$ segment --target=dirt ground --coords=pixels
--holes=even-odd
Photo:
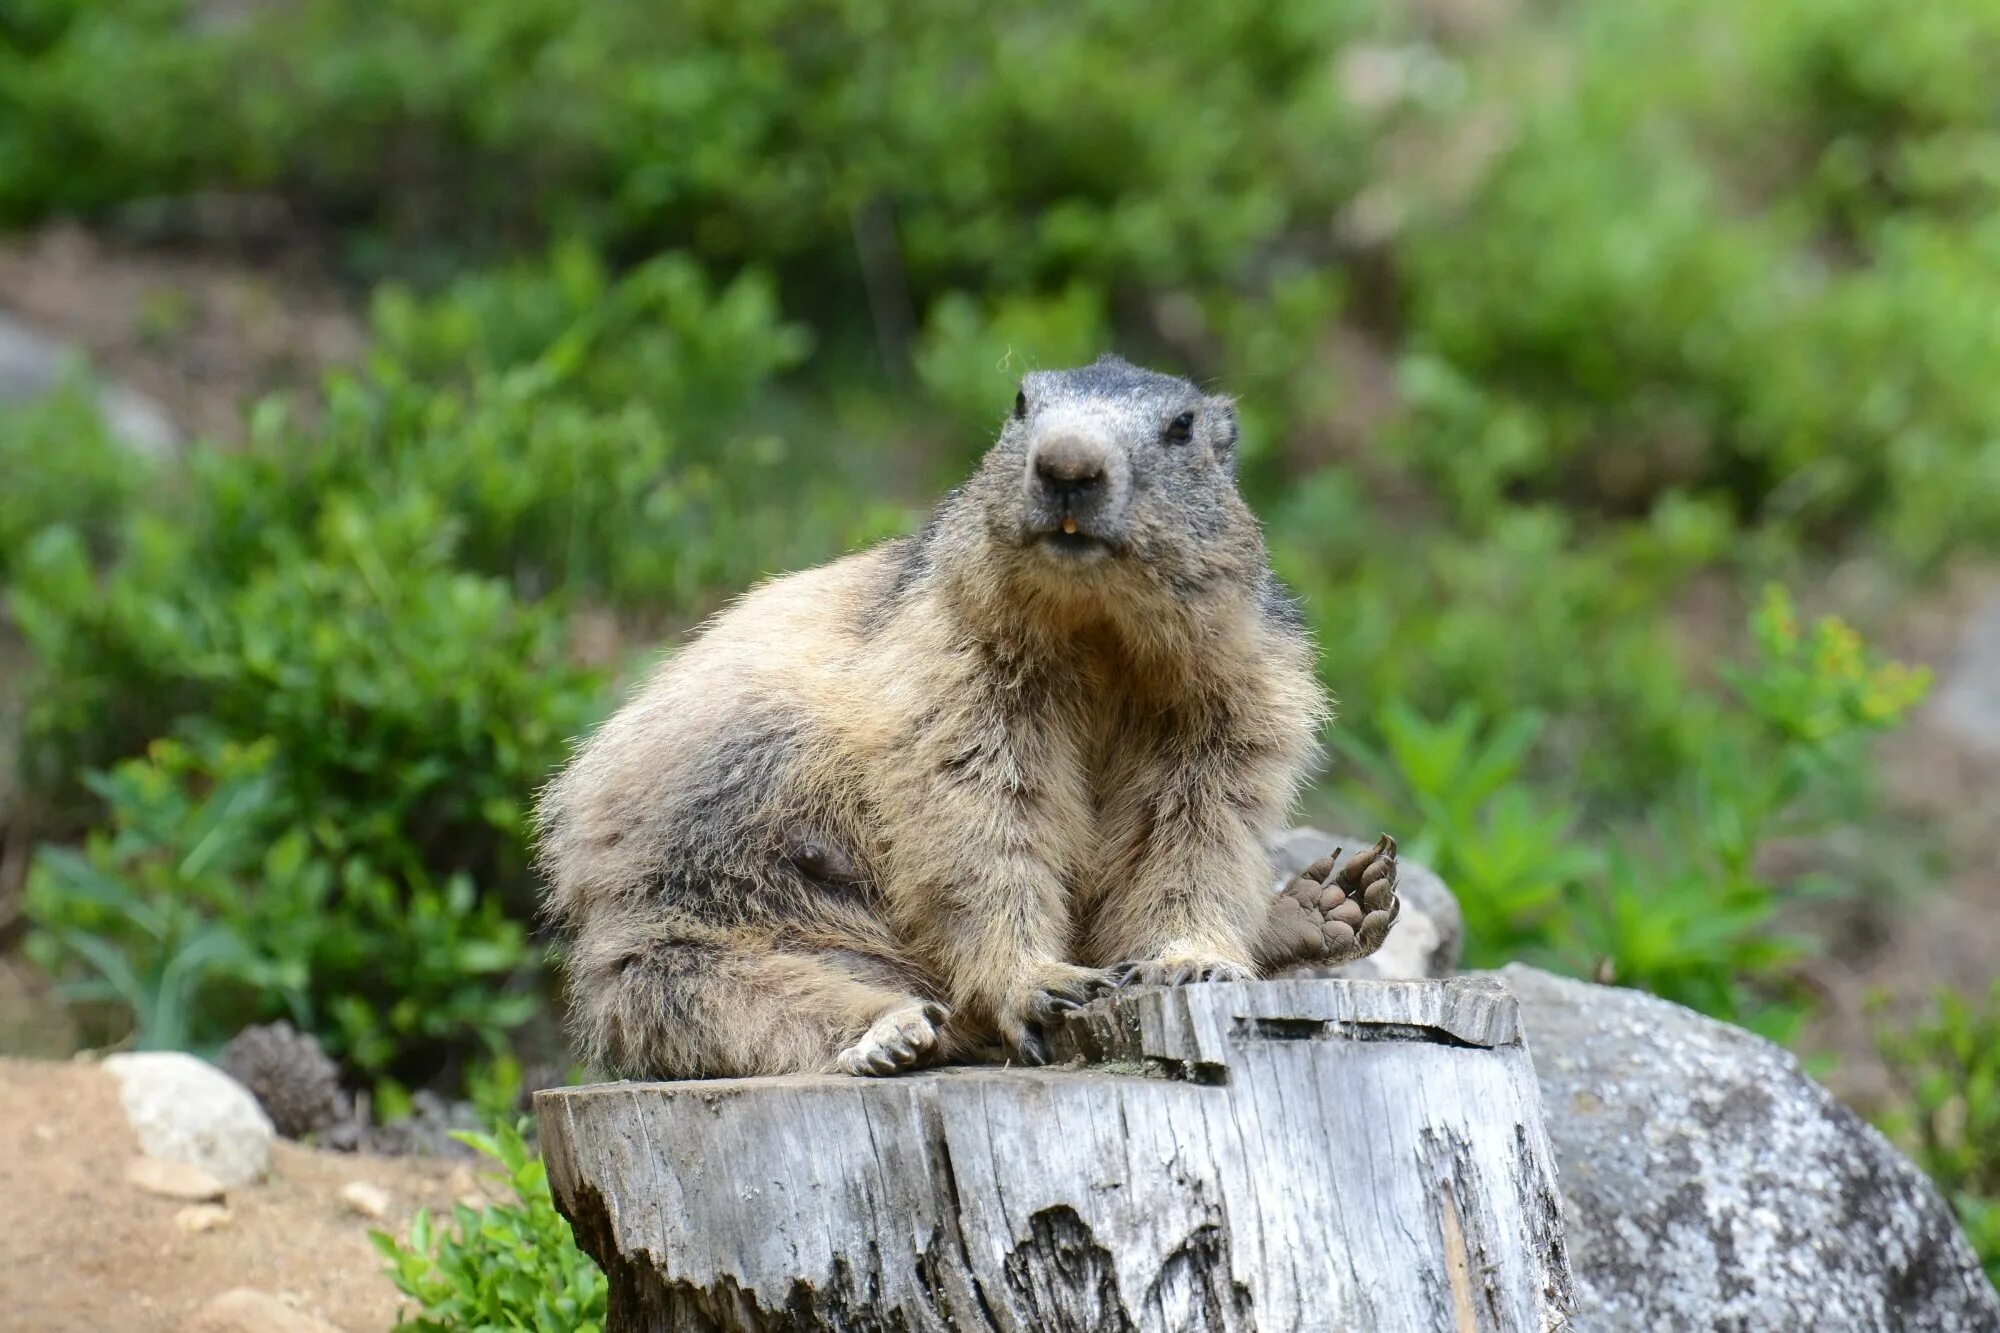
[[[1876,1029],[1903,1027],[1929,1011],[1937,990],[1950,988],[1977,1000],[2000,978],[2000,756],[1962,737],[1941,710],[1934,696],[1905,727],[1879,744],[1877,780],[1897,842],[1875,853],[1895,856],[1903,869],[1897,894],[1850,913],[1808,973],[1820,997],[1820,1011],[1797,1043],[1802,1051],[1837,1055],[1838,1064],[1814,1070],[1840,1097],[1865,1110],[1879,1104],[1892,1088],[1877,1046]],[[1940,686],[1959,672],[1986,669],[1962,659],[1964,627],[2000,593],[2000,565],[1968,562],[1914,600],[1877,575],[1854,570],[1830,580],[1838,608],[1890,654],[1932,667]]]
[[[462,1163],[327,1153],[280,1142],[266,1182],[228,1192],[229,1223],[194,1235],[175,1221],[185,1203],[146,1194],[125,1180],[123,1171],[139,1148],[120,1107],[115,1081],[95,1065],[0,1059],[0,1326],[23,1333],[148,1333],[181,1329],[202,1303],[234,1287],[261,1289],[350,1333],[377,1333],[392,1327],[399,1299],[366,1235],[375,1226],[401,1235],[419,1204],[439,1210],[477,1186],[470,1168]],[[392,1202],[386,1218],[375,1222],[352,1213],[337,1195],[351,1181],[365,1181],[386,1191]]]
[[[100,373],[123,381],[159,402],[186,434],[225,441],[241,437],[245,407],[266,393],[312,388],[328,367],[356,362],[366,345],[361,325],[347,298],[305,252],[251,262],[238,258],[107,243],[76,227],[54,226],[35,233],[0,238],[0,308],[88,352]]]

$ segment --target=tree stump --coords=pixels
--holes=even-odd
[[[610,1280],[612,1330],[1018,1330],[1024,1333],[1161,1330],[1546,1330],[1567,1328],[1572,1295],[1552,1157],[1513,996],[1496,980],[1409,982],[1302,980],[1122,991],[1071,1017],[1055,1043],[1065,1068],[956,1068],[879,1081],[833,1076],[602,1085],[540,1092],[535,1101],[554,1199]]]

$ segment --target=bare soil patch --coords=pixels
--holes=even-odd
[[[0,1058],[0,1325],[28,1333],[181,1330],[205,1301],[235,1287],[258,1288],[350,1333],[377,1333],[392,1326],[400,1300],[366,1234],[375,1226],[401,1235],[419,1204],[439,1210],[477,1186],[471,1168],[460,1162],[328,1153],[280,1142],[267,1181],[228,1193],[229,1222],[206,1232],[189,1232],[175,1217],[187,1204],[144,1193],[125,1179],[125,1164],[139,1152],[110,1076],[88,1062],[52,1063]],[[359,1216],[339,1199],[343,1185],[361,1180],[385,1190],[391,1204],[381,1222]]]

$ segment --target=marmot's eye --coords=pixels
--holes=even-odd
[[[1191,439],[1195,415],[1191,412],[1184,412],[1170,422],[1164,432],[1164,438],[1170,443],[1186,443]]]
[[[1024,390],[1017,390],[1013,411],[1013,416],[1018,420],[1025,419],[1028,405]]]

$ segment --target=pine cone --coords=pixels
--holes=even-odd
[[[223,1048],[217,1061],[221,1068],[253,1093],[280,1135],[294,1139],[325,1130],[349,1118],[352,1111],[348,1097],[340,1085],[338,1067],[311,1035],[298,1032],[285,1021],[245,1028]]]

